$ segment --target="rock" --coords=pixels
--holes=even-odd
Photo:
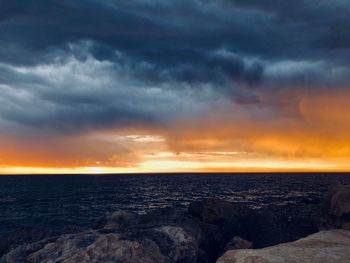
[[[91,232],[82,232],[78,234],[74,234],[64,235],[55,240],[44,240],[40,242],[19,247],[8,254],[2,259],[4,263],[19,262],[29,262],[33,263],[50,262],[75,263],[115,262],[136,263],[146,263],[161,262],[159,263],[171,262],[168,258],[161,253],[158,246],[152,241],[147,239],[135,240],[124,240],[117,234],[112,233],[106,234],[102,234]]]
[[[253,243],[242,238],[237,236],[234,236],[231,241],[228,243],[224,249],[225,252],[229,250],[245,249],[249,249],[253,248]]]
[[[326,204],[328,209],[327,213],[331,216],[339,218],[347,215],[350,214],[350,186],[348,186],[342,185],[338,183],[331,186],[327,197]]]
[[[24,244],[37,242],[44,239],[53,237],[61,235],[64,233],[74,233],[80,230],[76,228],[67,228],[62,231],[50,231],[42,229],[30,228],[21,228],[16,231],[6,235],[0,238],[0,258],[4,254],[17,247]]]
[[[138,214],[132,212],[119,210],[115,212],[106,214],[106,215],[98,219],[95,223],[93,228],[96,229],[104,229],[108,230],[117,229],[124,227],[128,225],[134,224],[137,222]]]
[[[37,233],[30,234],[27,239],[14,238],[13,242],[6,242],[12,245],[5,248],[0,259],[0,263],[25,262],[37,263],[42,262],[122,262],[136,263],[140,262],[189,263],[213,263],[227,249],[243,249],[251,248],[253,243],[255,248],[260,248],[277,244],[283,242],[293,241],[300,238],[299,226],[303,220],[286,220],[279,215],[266,211],[250,209],[242,205],[215,199],[209,199],[192,203],[187,211],[180,208],[166,208],[154,210],[144,215],[123,211],[118,211],[107,214],[96,221],[93,230],[88,231],[76,230],[72,233],[58,233],[49,235]]]
[[[228,242],[235,236],[239,236],[244,239],[252,241],[257,249],[285,242],[289,242],[305,236],[314,232],[315,228],[305,223],[305,219],[300,221],[296,220],[289,220],[284,217],[268,211],[254,210],[240,204],[214,199],[207,199],[202,201],[192,203],[189,208],[189,213],[201,220],[200,224],[204,232],[208,235],[210,242],[215,248],[215,250],[222,251]]]
[[[197,255],[198,251],[198,244],[195,238],[187,233],[183,229],[179,227],[169,226],[163,226],[156,229],[158,231],[166,235],[172,242],[172,246],[169,252],[169,257],[175,262],[196,262]]]
[[[137,226],[138,228],[141,226],[144,228],[156,228],[167,225],[176,226],[180,227],[196,239],[200,247],[201,246],[207,246],[208,244],[207,236],[203,231],[199,224],[198,219],[188,214],[185,210],[178,208],[161,208],[163,209],[158,209],[146,214],[139,217],[139,221]]]
[[[252,210],[242,205],[218,199],[204,199],[204,200],[191,203],[188,209],[189,214],[199,219],[199,225],[208,238],[210,250],[210,258],[216,258],[221,255],[227,243],[236,235],[240,232],[242,218],[254,212]]]
[[[4,254],[14,248],[20,245],[27,243],[35,242],[43,239],[52,235],[46,231],[32,228],[24,228],[16,231],[5,236],[0,239],[0,256]]]
[[[257,249],[231,250],[225,253],[221,258],[217,260],[217,263],[346,263],[350,262],[350,255],[349,251],[350,247],[350,232],[345,230],[332,230],[328,231],[322,231],[291,243],[287,243],[262,249]]]
[[[134,226],[135,230],[146,229],[147,231],[142,234],[144,236],[155,241],[166,255],[179,255],[186,254],[187,261],[183,258],[181,262],[201,262],[206,263],[208,258],[211,262],[215,261],[212,257],[207,235],[201,228],[197,219],[189,215],[185,210],[178,208],[164,208],[152,211],[149,213],[140,216],[138,225]]]
[[[200,225],[203,230],[208,236],[210,244],[214,249],[214,250],[221,251],[227,243],[231,240],[233,236],[238,234],[239,230],[241,227],[242,219],[249,216],[249,215],[253,214],[253,210],[239,204],[234,203],[225,201],[218,199],[207,199],[191,203],[188,209],[189,213],[200,220]]]
[[[315,219],[317,222],[320,230],[333,229],[343,229],[350,230],[350,186],[344,186],[338,183],[330,187],[325,199],[320,208],[315,215]]]
[[[206,199],[202,201],[192,202],[188,208],[189,213],[197,217],[202,221],[207,223],[221,226],[225,226],[227,223],[231,222],[237,218],[237,216],[242,216],[250,214],[252,210],[246,207],[239,204],[226,201],[218,199]]]
[[[77,233],[61,235],[50,238],[44,238],[38,241],[22,244],[4,255],[0,260],[1,263],[24,262],[38,263],[43,262],[122,262],[138,263],[140,262],[189,263],[208,263],[207,259],[211,257],[206,252],[208,249],[206,236],[199,226],[197,220],[180,209],[161,209],[152,212],[147,215],[130,214],[127,212],[118,211],[100,218],[95,225],[96,230],[86,231],[81,231]]]

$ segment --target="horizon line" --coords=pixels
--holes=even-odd
[[[286,171],[280,170],[282,171],[217,171],[219,172],[211,171],[206,172],[204,171],[192,171],[194,172],[189,171],[169,172],[131,172],[99,173],[6,173],[0,173],[0,176],[26,176],[37,175],[48,176],[53,175],[51,176],[64,175],[73,175],[96,176],[120,175],[163,175],[161,174],[168,175],[177,175],[200,174],[311,174],[315,173],[336,174],[350,174],[350,171],[326,171],[322,170],[308,171]]]

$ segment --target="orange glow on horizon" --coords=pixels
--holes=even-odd
[[[140,173],[167,173],[202,172],[284,172],[345,172],[350,171],[350,166],[338,166],[331,164],[325,164],[314,162],[299,162],[277,161],[255,161],[257,162],[242,161],[234,163],[226,162],[211,162],[207,163],[197,162],[188,162],[180,161],[164,160],[162,161],[147,161],[141,164],[137,167],[131,168],[105,167],[86,167],[64,168],[31,167],[0,167],[0,174],[117,174]]]
[[[285,116],[266,119],[247,114],[251,109],[249,105],[230,106],[216,109],[204,118],[191,118],[174,121],[165,128],[157,127],[140,127],[136,129],[88,131],[77,134],[31,135],[0,137],[0,174],[50,174],[54,173],[75,174],[133,173],[182,172],[231,172],[306,171],[350,171],[350,118],[348,114],[350,107],[348,92],[338,92],[331,95],[326,92],[308,93],[297,90],[293,94],[277,93],[275,98],[261,98],[264,103],[272,105],[286,97],[291,97],[295,107],[291,109],[288,104],[283,106]],[[281,105],[276,109],[281,110]]]

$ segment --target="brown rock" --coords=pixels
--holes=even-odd
[[[31,263],[53,263],[57,262],[64,263],[92,262],[107,263],[117,262],[130,263],[186,263],[205,262],[206,255],[199,247],[199,242],[193,234],[185,230],[183,227],[170,225],[159,225],[155,224],[155,226],[138,226],[134,228],[120,230],[119,232],[103,229],[62,235],[43,239],[37,242],[22,244],[7,253],[0,258],[0,263],[30,262]]]
[[[293,220],[296,224],[292,225],[291,223],[286,224],[286,218],[278,215],[272,212],[251,209],[242,204],[229,202],[218,199],[204,199],[204,200],[191,203],[188,210],[191,215],[199,219],[201,227],[208,236],[212,247],[216,250],[222,252],[226,245],[235,235],[253,242],[255,248],[261,248],[295,240],[317,231],[313,226],[308,229],[301,228],[299,223]],[[308,219],[303,221],[312,220]]]
[[[251,214],[252,210],[246,207],[239,204],[226,201],[218,199],[210,198],[204,200],[191,203],[189,207],[189,213],[197,217],[202,221],[207,223],[216,225],[223,226],[229,221],[231,221],[239,216],[243,216]]]
[[[261,249],[257,249],[231,250],[225,253],[216,263],[350,263],[350,232],[345,230],[331,230],[329,231],[322,231],[291,243],[287,243]]]
[[[89,232],[83,232],[76,234],[63,235],[56,240],[45,243],[43,240],[41,244],[31,244],[19,247],[8,254],[4,257],[2,262],[29,262],[33,263],[48,262],[77,263],[83,263],[88,262],[95,263],[102,262],[149,263],[157,262],[164,263],[169,261],[160,251],[158,246],[152,241],[147,239],[141,240],[127,240],[121,239],[119,235],[111,233],[107,234],[101,234],[91,231]],[[25,257],[21,258],[24,254]]]
[[[175,226],[163,226],[156,229],[155,230],[160,232],[166,235],[170,239],[172,243],[170,251],[167,255],[175,262],[196,262],[198,251],[198,245],[196,239],[185,231],[181,227]]]

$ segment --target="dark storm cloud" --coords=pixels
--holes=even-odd
[[[202,0],[142,0],[126,1],[108,0],[104,1],[90,0],[71,1],[57,0],[0,0],[0,123],[3,129],[14,124],[33,127],[52,127],[59,130],[103,127],[144,123],[161,124],[183,115],[203,113],[218,101],[232,101],[236,103],[259,103],[258,92],[271,92],[275,89],[297,87],[314,88],[321,87],[343,88],[348,79],[349,73],[350,21],[349,17],[350,5],[346,0],[325,1],[239,0],[222,0],[218,1]]]
[[[346,0],[324,1],[320,0],[313,1],[303,0],[293,1],[293,2],[281,0],[267,0],[263,1],[253,0],[235,0],[230,2],[234,5],[249,8],[254,8],[259,10],[263,10],[268,13],[273,14],[279,22],[283,23],[283,27],[288,24],[298,26],[302,32],[300,33],[312,33],[309,38],[310,42],[314,47],[332,49],[348,49],[350,44],[350,38],[348,33],[350,29],[350,21],[348,15],[350,8],[349,2]]]
[[[202,110],[196,103],[209,100],[205,95],[196,95],[192,89],[187,89],[185,84],[175,83],[170,79],[165,82],[145,80],[140,75],[148,71],[154,72],[153,66],[145,62],[136,64],[121,56],[118,62],[100,61],[92,57],[89,52],[89,43],[82,43],[70,49],[79,48],[80,56],[69,56],[70,52],[64,55],[64,61],[60,59],[49,64],[38,65],[34,66],[0,65],[0,113],[1,131],[13,124],[37,128],[44,130],[51,129],[62,131],[74,131],[82,129],[90,129],[142,125],[160,125],[177,115],[192,114]],[[171,90],[175,86],[180,90]]]
[[[290,56],[300,55],[304,57],[314,52],[312,47],[321,39],[325,39],[325,43],[319,43],[320,46],[327,45],[329,34],[337,34],[332,29],[339,31],[346,31],[350,23],[347,17],[349,5],[339,1],[326,2],[322,1],[296,1],[292,3],[284,1],[209,1],[201,0],[181,1],[95,1],[91,0],[71,1],[30,1],[2,0],[0,11],[1,31],[2,55],[15,58],[18,51],[24,51],[22,60],[33,59],[28,52],[47,52],[55,48],[61,48],[64,44],[84,39],[95,41],[113,49],[121,49],[135,56],[141,56],[152,60],[157,59],[166,64],[194,58],[192,52],[206,52],[224,46],[238,53],[242,52],[263,57]],[[339,42],[333,45],[341,46],[347,44]],[[299,51],[309,51],[303,55]],[[345,42],[347,36],[341,36]]]

